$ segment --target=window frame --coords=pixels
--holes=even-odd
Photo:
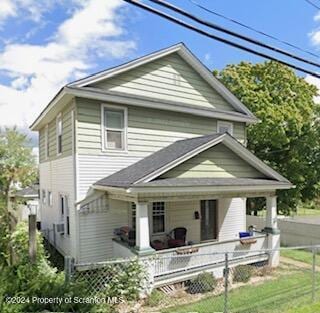
[[[53,205],[53,196],[52,191],[48,190],[48,192],[46,193],[48,193],[47,197],[48,201],[46,202],[48,202],[48,206],[52,207]]]
[[[46,190],[44,189],[42,189],[42,204],[44,204],[44,206],[47,202],[46,197],[47,199],[46,194]]]
[[[220,133],[219,129],[221,128],[219,127],[225,127],[229,128],[230,131],[227,132],[232,136],[233,136],[233,124],[232,122],[222,121],[218,120],[217,123],[217,133]]]
[[[155,201],[157,202],[152,202],[151,211],[152,221],[151,219],[152,235],[161,235],[166,233],[166,223],[167,225],[166,216],[166,203],[163,201]],[[155,232],[154,229],[154,205],[157,203],[163,203],[163,231],[159,232]]]
[[[50,151],[49,140],[49,128],[48,123],[45,127],[45,160],[47,160],[48,159],[50,154],[49,149]]]
[[[103,152],[114,153],[127,153],[127,141],[128,115],[128,111],[127,107],[107,104],[101,104],[101,147]],[[108,148],[107,145],[106,131],[109,129],[105,125],[105,111],[109,109],[112,110],[124,111],[123,112],[124,119],[123,124],[123,148],[119,149],[115,148],[116,149]],[[112,129],[112,128],[109,130],[122,131],[118,129]]]
[[[62,138],[63,130],[62,115],[63,114],[59,113],[56,118],[56,151],[58,156],[62,154],[62,149],[63,151],[62,144]],[[59,141],[59,137],[61,137],[61,149],[59,152],[59,146],[60,148]],[[59,124],[61,121],[61,135],[60,133],[60,129]]]
[[[131,211],[131,228],[134,230],[136,230],[136,203],[132,202],[130,207]]]

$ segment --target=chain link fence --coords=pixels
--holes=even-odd
[[[233,252],[211,253],[212,264],[209,255],[198,254],[195,262],[193,257],[191,268],[187,256],[158,257],[137,259],[128,259],[90,264],[76,264],[71,279],[83,282],[87,288],[89,296],[107,297],[113,301],[113,312],[126,312],[201,313],[213,313],[217,312],[230,313],[292,313],[294,308],[309,306],[320,301],[320,247],[281,248],[279,263],[276,267],[269,267],[268,257],[255,262],[245,257],[241,258]],[[167,271],[164,275],[157,276],[159,262],[166,265],[166,269],[171,268],[172,272]],[[280,251],[261,250],[259,255],[269,255]],[[121,303],[116,302],[120,297]]]

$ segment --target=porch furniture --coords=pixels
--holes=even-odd
[[[174,229],[168,234],[168,247],[170,248],[174,248],[178,247],[185,246],[186,242],[186,237],[187,229],[183,227],[178,227]]]
[[[135,239],[136,237],[135,230],[134,230],[127,226],[124,226],[119,229],[119,236],[122,241],[127,242],[129,246],[135,246]]]
[[[159,240],[153,240],[151,243],[151,247],[156,250],[159,251],[157,250],[161,250],[165,249],[165,245],[163,241]]]

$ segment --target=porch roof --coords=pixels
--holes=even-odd
[[[270,179],[265,179],[243,178],[169,178],[165,179],[160,179],[149,182],[136,184],[134,187],[182,187],[205,186],[229,186],[240,187],[269,186],[275,186],[280,188],[282,187],[286,188],[291,185],[286,182],[281,182]]]

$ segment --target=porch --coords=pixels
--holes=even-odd
[[[156,287],[193,278],[203,271],[213,272],[216,277],[222,277],[225,263],[225,252],[228,252],[228,260],[230,267],[236,266],[242,264],[251,264],[259,262],[268,262],[270,254],[264,250],[268,249],[268,237],[271,235],[260,232],[253,232],[252,236],[230,240],[212,241],[189,245],[177,248],[173,248],[155,251],[152,254],[141,257],[144,259],[152,256],[151,261],[151,271],[153,278],[153,285]],[[114,238],[113,243],[113,248],[116,255],[123,257],[136,257],[140,255],[135,248],[131,248],[125,243]]]

